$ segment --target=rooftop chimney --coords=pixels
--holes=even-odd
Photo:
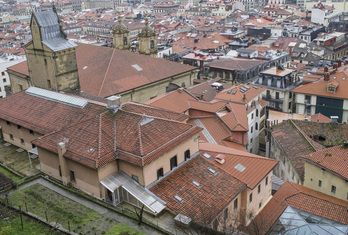
[[[324,81],[329,81],[330,75],[330,73],[329,72],[325,72],[324,75]]]
[[[328,67],[326,65],[324,68],[324,73],[328,72]]]
[[[337,69],[338,68],[338,64],[339,63],[335,62],[333,64],[333,69]]]
[[[338,67],[341,67],[341,63],[342,64],[340,59],[338,60],[337,61]]]
[[[108,97],[107,100],[107,108],[111,110],[114,110],[120,107],[121,103],[121,96],[110,96],[112,97]]]
[[[224,164],[225,162],[225,158],[224,160],[225,156],[223,154],[219,154],[215,157],[215,161],[221,164]]]

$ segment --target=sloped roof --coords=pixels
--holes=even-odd
[[[83,108],[79,108],[50,100],[37,97],[23,91],[2,99],[0,103],[0,118],[32,130],[42,134],[46,134],[53,131],[57,131],[63,127],[84,121],[106,110],[105,107],[89,103]]]
[[[103,97],[107,97],[111,95],[118,94],[136,88],[163,80],[177,75],[196,70],[194,66],[185,65],[163,59],[155,58],[149,56],[118,49],[105,47],[101,47],[85,44],[79,44],[76,50],[76,54],[81,90],[87,93]]]
[[[316,113],[318,114],[314,114],[310,116],[310,121],[313,122],[324,122],[328,123],[331,122],[331,119],[328,117],[320,113]]]
[[[265,63],[265,61],[253,59],[232,58],[225,58],[223,59],[221,58],[212,62],[210,62],[205,64],[211,68],[221,69],[228,70],[233,70],[242,71],[250,69],[263,64]]]
[[[241,88],[245,85],[244,84],[240,84],[232,87],[229,89],[225,90],[221,92],[215,96],[215,99],[220,100],[228,101],[238,103],[244,104],[248,103],[253,99],[261,94],[267,89],[263,87],[258,87],[250,85],[249,86],[250,90],[249,88],[246,92],[241,92]],[[234,95],[233,91],[236,91]]]
[[[330,81],[324,81],[323,79],[319,80],[316,82],[309,83],[304,85],[302,85],[292,90],[292,92],[299,93],[315,95],[325,97],[339,98],[344,99],[348,99],[348,93],[346,92],[348,89],[348,72],[346,71],[340,71],[342,72],[335,73],[330,75]],[[335,76],[335,79],[339,84],[340,85],[336,88],[336,92],[331,92],[327,91],[327,84],[333,80]]]
[[[114,121],[114,116],[111,111],[106,111],[87,120],[73,125],[67,126],[60,130],[38,138],[38,139],[32,142],[38,146],[47,149],[53,152],[57,152],[57,144],[62,141],[64,137],[69,139],[65,156],[93,168],[98,168],[115,159],[116,155],[123,160],[140,166],[144,166],[184,141],[201,131],[198,127],[175,121],[157,117],[145,115],[143,112],[139,113],[133,112],[137,108],[130,108],[126,106],[125,110],[121,109],[117,112]],[[116,122],[116,153],[114,144],[115,132],[114,125]],[[133,156],[127,158],[127,154]],[[127,109],[132,111],[126,111]]]
[[[290,206],[310,213],[319,216],[344,224],[348,224],[348,202],[319,192],[303,186],[287,181],[282,186],[257,216],[255,219],[256,223],[262,224],[260,234],[266,234],[266,233],[276,221],[287,207]],[[250,226],[252,226],[251,222]]]
[[[27,61],[23,61],[23,62],[17,64],[9,67],[6,69],[11,70],[17,72],[21,74],[23,74],[29,77],[30,76],[29,73],[28,68]]]
[[[348,180],[348,148],[344,148],[343,146],[335,146],[333,147],[321,150],[311,154],[303,156],[304,160],[305,160],[311,163],[325,168],[339,175],[347,180]]]
[[[200,143],[200,150],[209,154],[214,157],[210,159],[209,161],[215,166],[222,169],[230,174],[247,185],[251,189],[255,188],[261,180],[267,176],[273,169],[278,163],[278,161],[268,158],[263,157],[243,151],[238,150],[223,146],[215,145],[208,143]],[[221,165],[222,164],[215,162],[215,156],[219,154],[223,154],[225,157],[225,163]],[[240,171],[235,168],[236,164],[240,164],[246,167],[244,171]]]
[[[167,203],[167,205],[171,210],[189,217],[193,219],[193,221],[202,225],[206,225],[210,223],[225,207],[229,203],[245,188],[245,184],[235,178],[231,175],[213,165],[201,155],[198,155],[166,177],[164,178],[150,189],[156,195]],[[216,175],[212,174],[208,169],[209,167],[218,172]],[[177,195],[184,200],[180,203],[174,196]],[[201,187],[198,187],[192,183],[193,180],[199,183]]]

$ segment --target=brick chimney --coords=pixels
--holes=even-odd
[[[340,60],[337,60],[338,67],[341,67],[342,63],[343,62],[339,59]]]
[[[333,69],[337,69],[338,68],[338,64],[339,63],[335,62],[333,64]]]
[[[328,71],[328,67],[326,65],[324,68],[324,73],[327,73]]]
[[[67,150],[66,147],[66,143],[62,142],[61,142],[57,144],[58,148],[58,152],[59,168],[63,183],[66,186],[69,181],[69,175],[67,163],[65,158],[64,155],[65,154]]]
[[[329,72],[325,72],[324,75],[324,81],[329,81],[330,77],[330,73]]]

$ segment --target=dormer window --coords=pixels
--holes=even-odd
[[[336,92],[336,87],[334,86],[328,86],[327,89],[328,92]]]

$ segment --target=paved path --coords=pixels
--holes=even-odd
[[[58,186],[49,182],[42,178],[39,178],[27,183],[20,186],[15,190],[12,191],[8,194],[11,194],[17,191],[38,183],[76,202],[87,207],[92,209],[101,214],[103,214],[117,221],[128,225],[129,227],[147,234],[156,235],[163,234],[158,231],[146,225],[138,226],[136,221],[111,210],[90,201],[84,198],[78,196],[73,193],[69,192]]]

